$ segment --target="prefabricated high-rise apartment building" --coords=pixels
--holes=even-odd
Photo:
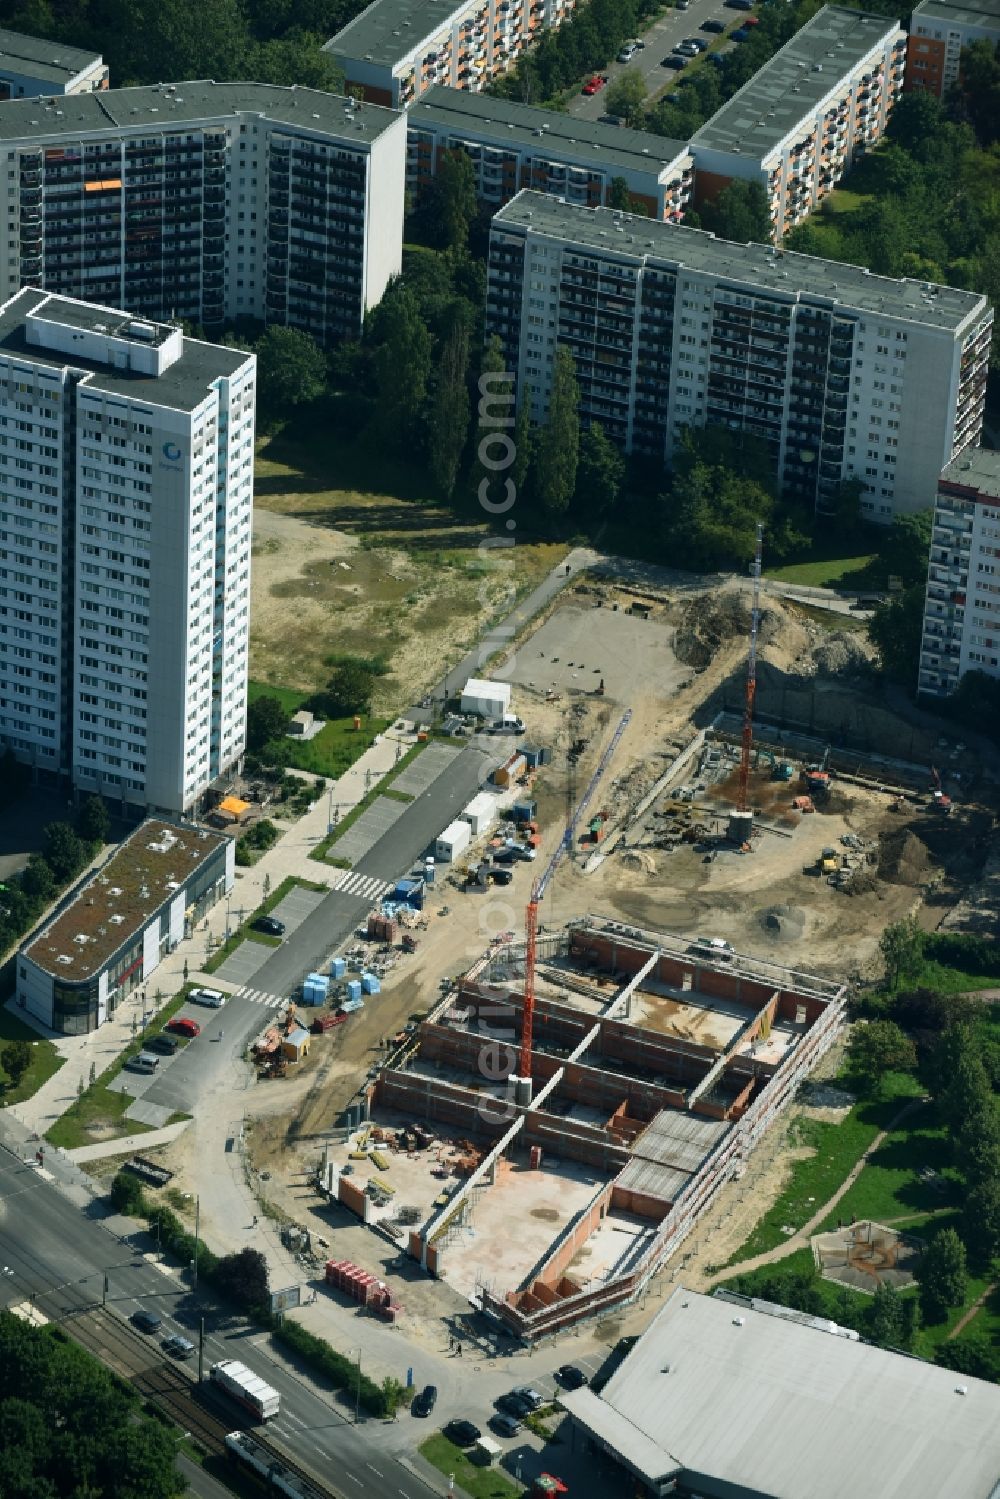
[[[359,336],[365,311],[376,304],[401,265],[406,146],[405,119],[391,111],[313,90],[242,83],[188,82],[53,99],[10,102],[0,112],[0,156],[7,199],[0,199],[0,301],[25,284],[167,320],[185,319],[213,330],[242,317],[305,329],[323,343]]]
[[[955,691],[966,671],[975,670],[995,678],[1000,677],[1000,452],[980,447],[961,456],[944,470],[938,484],[935,499],[918,682],[920,692],[946,697]]]
[[[178,328],[33,289],[22,289],[0,311],[0,742],[47,781],[69,779],[78,790],[102,794],[127,808],[186,814],[213,780],[238,764],[245,745],[256,367],[254,355],[186,338]]]
[[[860,268],[778,251],[771,246],[734,244],[685,226],[566,203],[524,190],[493,218],[488,272],[486,330],[500,339],[521,400],[529,402],[536,422],[546,417],[556,347],[566,347],[574,357],[584,421],[598,421],[620,448],[668,461],[684,427],[717,424],[756,434],[769,445],[783,492],[823,511],[845,479],[862,481],[864,515],[880,523],[930,504],[944,466],[981,437],[993,310],[978,292],[875,276]]]

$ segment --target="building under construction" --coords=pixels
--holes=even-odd
[[[845,990],[835,983],[734,953],[723,944],[643,932],[594,917],[537,937],[530,1077],[525,1080],[522,1050],[525,959],[524,945],[496,942],[382,1066],[365,1095],[364,1112],[371,1121],[400,1120],[422,1134],[417,1155],[399,1161],[397,1198],[417,1195],[412,1165],[422,1151],[434,1181],[426,1204],[386,1221],[426,1271],[447,1280],[514,1336],[531,1342],[634,1299],[678,1248],[726,1180],[740,1175],[755,1144],[832,1041],[843,1016]],[[369,1220],[369,1200],[357,1175],[330,1173],[330,1188]]]

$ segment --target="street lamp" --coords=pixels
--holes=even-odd
[[[360,1399],[361,1377],[361,1347],[359,1346],[357,1350],[356,1391],[354,1425],[359,1424],[360,1418]]]
[[[230,935],[230,914],[231,894],[227,894],[226,901],[226,941],[228,942]]]

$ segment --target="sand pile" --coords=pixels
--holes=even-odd
[[[926,845],[909,828],[881,835],[879,843],[878,877],[887,882],[900,885],[917,886],[924,883],[931,873],[932,863]]]
[[[811,652],[816,675],[857,677],[867,675],[871,669],[871,655],[858,635],[845,631],[835,631],[824,635]]]
[[[703,595],[690,600],[684,607],[676,632],[674,646],[676,656],[683,663],[700,672],[707,667],[720,647],[739,635],[748,636],[750,625],[750,608],[740,592],[733,591],[714,595]]]
[[[799,942],[805,931],[805,914],[800,908],[784,904],[776,904],[761,911],[759,918],[761,926],[769,938],[777,942]]]

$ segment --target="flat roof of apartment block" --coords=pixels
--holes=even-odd
[[[366,8],[325,44],[323,50],[380,66],[391,68],[449,23],[452,17],[469,8],[470,0],[374,0]]]
[[[923,21],[937,19],[957,27],[979,27],[1000,26],[1000,0],[960,0],[954,4],[947,0],[923,0],[913,9],[913,18]]]
[[[189,880],[226,842],[226,836],[150,818],[141,824],[82,888],[72,902],[58,913],[24,949],[24,955],[54,978],[77,983],[98,974],[112,955],[144,929],[150,918],[188,884]]]
[[[49,80],[61,86],[102,61],[101,54],[67,45],[58,41],[33,36],[6,29],[0,28],[0,70],[21,72],[41,80]]]
[[[764,157],[777,147],[805,116],[810,116],[844,76],[850,72],[880,40],[898,29],[898,21],[877,14],[826,5],[779,50],[693,137],[693,146],[736,153],[751,160]]]
[[[573,117],[537,107],[438,85],[427,92],[409,111],[408,122],[412,128],[428,123],[459,132],[465,131],[490,139],[500,145],[511,143],[530,146],[537,155],[550,148],[553,156],[569,155],[592,158],[595,166],[609,166],[657,174],[688,153],[687,143],[639,131]]]
[[[357,146],[368,145],[399,118],[399,111],[300,86],[284,87],[250,82],[218,83],[207,79],[177,83],[109,90],[48,100],[28,99],[7,102],[0,111],[0,139],[9,140],[108,133],[117,130],[171,130],[178,125],[221,124],[239,114],[255,115]]]
[[[989,448],[979,447],[966,449],[960,456],[947,465],[942,474],[942,482],[968,487],[976,490],[986,498],[1000,499],[1000,451]]]
[[[733,290],[750,288],[786,301],[805,301],[831,308],[840,305],[945,330],[958,330],[971,315],[986,313],[989,304],[981,293],[917,281],[876,276],[863,268],[753,244],[744,245],[720,239],[708,232],[603,208],[593,209],[524,189],[493,218],[494,229],[522,228],[578,246],[583,253],[591,251],[627,262],[659,261],[674,269],[686,269],[735,283]]]

